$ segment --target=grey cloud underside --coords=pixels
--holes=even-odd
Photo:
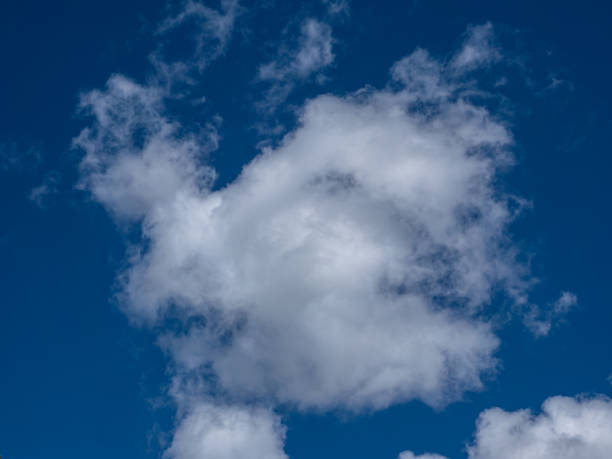
[[[420,455],[415,454],[409,451],[403,451],[398,457],[398,459],[447,459],[446,457],[438,455],[439,454],[433,454],[427,453]]]
[[[281,404],[303,410],[377,410],[414,398],[439,407],[461,397],[465,391],[481,389],[483,375],[496,371],[498,339],[480,313],[489,311],[492,295],[503,295],[519,306],[524,305],[530,283],[528,270],[516,261],[517,250],[505,234],[512,217],[510,198],[500,194],[494,185],[500,171],[512,163],[512,137],[505,124],[463,96],[463,78],[453,60],[443,64],[419,50],[395,64],[387,89],[364,89],[347,96],[323,95],[308,101],[301,110],[297,126],[274,148],[267,149],[246,166],[238,179],[221,189],[214,190],[215,171],[206,165],[206,154],[219,146],[215,123],[208,124],[206,136],[184,134],[182,127],[164,116],[164,91],[154,86],[142,86],[122,76],[111,77],[105,90],[84,94],[81,106],[91,114],[93,122],[74,142],[84,151],[81,184],[119,220],[141,225],[143,244],[131,252],[128,268],[120,274],[122,306],[131,318],[162,327],[170,310],[197,324],[182,333],[164,333],[159,342],[174,360],[172,392],[182,418],[168,455],[176,459],[250,457],[222,440],[234,436],[267,451],[270,458],[282,457],[283,431],[276,416],[252,405],[272,407]]]
[[[175,14],[165,19],[158,27],[156,33],[158,37],[167,39],[160,41],[158,46],[149,57],[155,69],[153,77],[157,86],[166,88],[166,95],[174,97],[180,96],[175,87],[177,83],[196,84],[199,74],[203,71],[215,60],[226,52],[227,47],[231,40],[236,21],[241,14],[242,10],[238,0],[221,0],[216,8],[212,8],[197,0],[188,0],[177,3],[180,7]],[[181,44],[180,49],[188,49],[187,55],[180,58],[170,58],[164,46],[168,40],[168,36],[191,26],[195,30],[188,41],[191,45]]]

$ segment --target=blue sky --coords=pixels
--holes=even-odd
[[[3,297],[0,310],[0,453],[3,458],[169,458],[173,459],[288,458],[496,458],[610,457],[612,430],[610,313],[608,287],[611,231],[608,134],[612,126],[609,8],[604,2],[377,2],[346,1],[280,2],[114,2],[16,2],[2,7],[0,109],[0,266]]]

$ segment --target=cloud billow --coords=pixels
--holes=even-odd
[[[605,396],[583,397],[554,396],[549,398],[543,403],[541,412],[537,415],[526,409],[510,412],[498,408],[488,409],[481,413],[478,419],[473,443],[467,446],[468,459],[573,459],[577,458],[604,459],[609,457],[612,449],[612,401]],[[399,455],[398,459],[447,459],[443,456],[426,454],[422,456],[415,456],[411,451],[405,451]]]
[[[267,148],[248,165],[234,182],[214,190],[215,171],[205,163],[206,154],[218,146],[217,126],[208,124],[205,136],[186,134],[180,125],[165,115],[161,91],[116,75],[110,79],[106,89],[83,96],[82,105],[92,116],[92,124],[74,142],[85,151],[81,184],[119,220],[140,223],[143,243],[131,255],[128,268],[120,275],[122,305],[129,316],[162,329],[168,313],[178,314],[194,325],[180,332],[163,331],[159,342],[173,359],[174,377],[171,392],[183,417],[167,456],[181,459],[247,457],[237,445],[223,447],[228,435],[262,447],[271,458],[283,457],[284,430],[270,408],[280,405],[301,410],[379,410],[414,398],[439,408],[473,390],[482,389],[483,376],[495,371],[498,340],[490,323],[482,318],[495,295],[504,295],[517,305],[524,304],[529,284],[529,271],[516,261],[517,250],[506,233],[513,216],[510,199],[497,190],[494,182],[511,161],[512,136],[505,124],[464,95],[458,65],[435,60],[421,49],[394,64],[390,84],[382,89],[367,88],[345,96],[321,95],[303,104],[296,127],[274,148]]]

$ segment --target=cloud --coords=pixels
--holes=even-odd
[[[272,83],[261,106],[271,109],[283,102],[298,82],[304,81],[317,74],[322,70],[332,64],[334,59],[332,30],[330,25],[309,17],[302,23],[297,45],[291,49],[283,48],[275,59],[259,67],[258,78],[262,81],[268,81]]]
[[[409,451],[403,451],[398,457],[398,459],[447,459],[446,457],[436,454],[424,453],[426,454],[420,455],[416,455],[413,453]]]
[[[322,0],[322,3],[327,7],[327,11],[331,16],[338,15],[345,15],[349,14],[350,10],[350,0]]]
[[[186,314],[207,317],[207,325],[170,340],[168,348],[188,370],[211,365],[222,389],[245,398],[268,399],[304,408],[382,409],[394,403],[417,398],[437,406],[481,386],[480,375],[496,367],[492,355],[498,342],[488,325],[471,316],[489,301],[495,285],[520,286],[511,252],[504,249],[504,229],[511,217],[504,200],[496,198],[492,185],[498,163],[505,163],[510,133],[483,110],[464,102],[439,102],[439,114],[431,119],[406,110],[405,102],[413,99],[409,89],[374,91],[346,97],[321,96],[306,104],[298,127],[276,150],[268,150],[247,166],[236,182],[218,191],[210,191],[211,170],[197,161],[197,146],[191,138],[174,139],[175,127],[155,111],[156,95],[123,79],[111,79],[106,93],[94,93],[84,98],[98,122],[76,140],[88,153],[83,163],[84,181],[97,199],[118,216],[143,220],[143,233],[148,246],[124,274],[124,302],[130,314],[155,321],[172,305],[183,309]],[[143,145],[133,138],[145,118],[151,128]]]
[[[279,418],[266,409],[248,407],[227,406],[203,403],[191,408],[190,413],[183,418],[176,431],[173,441],[169,449],[165,452],[164,457],[170,459],[242,459],[252,457],[271,459],[287,459],[283,447],[286,429],[281,425]]]
[[[192,71],[202,72],[213,61],[224,54],[230,41],[235,24],[241,10],[238,0],[221,0],[218,9],[210,8],[199,1],[189,0],[182,4],[179,12],[165,19],[159,26],[157,30],[157,35],[165,39],[150,57],[156,69],[156,84],[164,83],[169,86],[179,81],[195,83],[191,76]],[[187,46],[183,40],[180,44],[180,49],[188,49],[187,53],[181,58],[169,59],[164,47],[173,42],[170,38],[177,30],[186,31],[191,34],[191,46]]]
[[[488,65],[501,59],[502,55],[495,43],[495,37],[492,24],[487,22],[486,24],[468,27],[463,44],[459,51],[454,55],[450,63],[451,67],[462,72]]]
[[[249,408],[253,404],[319,411],[338,409],[355,412],[380,409],[415,398],[438,408],[483,385],[483,377],[495,371],[498,339],[486,317],[499,311],[491,306],[493,298],[506,297],[511,303],[523,305],[531,282],[527,268],[517,261],[518,250],[506,233],[513,216],[513,199],[496,189],[500,173],[512,163],[512,135],[504,123],[465,97],[456,66],[434,60],[422,49],[393,65],[390,84],[380,89],[366,88],[346,96],[321,95],[303,104],[296,127],[274,148],[264,149],[232,184],[215,189],[215,172],[206,162],[207,153],[218,147],[217,125],[212,121],[202,132],[190,133],[165,113],[164,92],[155,86],[143,86],[116,74],[103,90],[82,95],[81,106],[92,122],[73,142],[86,153],[81,165],[81,185],[119,221],[139,224],[143,241],[129,253],[128,268],[119,275],[119,300],[129,317],[162,330],[159,342],[172,359],[174,398],[183,417],[168,455],[188,459],[202,451],[214,457],[241,457],[222,440],[233,435],[244,439],[244,448],[267,448],[271,457],[282,457],[282,431],[274,414]],[[321,23],[304,27],[302,48],[269,75],[309,75],[334,57],[321,37]],[[168,315],[180,318],[182,329],[164,329]]]
[[[82,176],[80,187],[91,191],[96,198],[105,203],[117,218],[129,220],[149,216],[182,193],[188,192],[188,186],[207,187],[215,177],[214,171],[200,163],[208,152],[216,147],[217,138],[214,126],[208,124],[206,141],[193,134],[182,135],[179,125],[161,115],[162,93],[158,88],[140,85],[120,75],[109,78],[105,91],[92,91],[81,97],[81,111],[95,117],[96,123],[91,127],[83,130],[73,142],[74,146],[80,148],[86,153],[80,165]]]
[[[528,410],[508,412],[498,408],[489,409],[481,414],[478,420],[474,443],[468,449],[470,459],[571,459],[578,458],[601,459],[609,458],[612,450],[612,400],[603,396],[592,398],[575,398],[558,396],[547,399],[542,406],[542,412],[536,416]]]
[[[612,450],[612,400],[604,396],[586,397],[573,397],[556,396],[548,398],[543,404],[541,412],[535,416],[530,410],[521,410],[508,412],[500,408],[494,408],[483,411],[477,420],[473,443],[467,447],[468,459],[573,459],[578,458],[601,459],[609,458]],[[408,450],[399,455],[398,459],[446,459],[445,457],[433,454],[415,455]]]
[[[545,336],[551,331],[552,327],[561,321],[568,312],[578,304],[578,300],[576,295],[570,292],[564,291],[556,301],[546,307],[542,307],[535,305],[531,305],[527,306],[524,318],[526,324],[535,336]]]

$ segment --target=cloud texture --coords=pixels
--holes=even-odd
[[[468,459],[574,459],[578,458],[603,459],[610,457],[612,449],[612,401],[605,396],[587,397],[571,397],[557,396],[549,398],[543,403],[541,413],[536,415],[529,410],[522,410],[507,412],[500,408],[492,408],[481,413],[478,419],[473,443],[467,447]],[[398,459],[446,459],[442,456],[426,454],[422,456],[415,456],[411,451],[405,451],[399,455]]]
[[[283,450],[283,444],[285,433],[285,429],[281,424],[279,419],[267,410],[233,406],[225,406],[202,403],[192,408],[177,430],[172,444],[165,454],[165,458],[190,459],[242,459],[252,457],[271,459],[288,459]]]
[[[356,411],[384,409],[392,404],[415,399],[440,407],[482,386],[482,376],[495,370],[498,339],[484,318],[494,295],[503,295],[520,306],[525,300],[529,283],[527,269],[516,261],[516,249],[505,234],[512,217],[512,200],[495,189],[498,173],[512,163],[512,137],[505,124],[471,101],[463,90],[464,75],[455,62],[483,62],[482,54],[467,59],[465,47],[447,63],[432,58],[422,49],[395,63],[387,88],[367,88],[345,96],[322,95],[304,103],[296,127],[274,148],[266,149],[243,169],[241,176],[223,188],[214,188],[215,172],[206,163],[206,155],[219,144],[214,122],[198,135],[190,134],[165,114],[162,91],[153,86],[142,86],[122,76],[113,76],[104,91],[94,91],[82,97],[82,108],[92,116],[92,123],[74,142],[87,153],[81,165],[82,185],[120,221],[139,223],[143,241],[131,253],[128,267],[120,276],[122,306],[131,318],[162,328],[169,314],[178,315],[185,325],[180,332],[163,332],[159,342],[174,360],[173,394],[183,415],[168,455],[176,459],[253,457],[244,451],[256,450],[265,458],[282,458],[283,429],[272,412],[252,408],[252,403],[319,411],[334,409]],[[316,42],[317,55],[297,53],[294,72],[309,70],[334,57]]]
[[[508,412],[498,408],[493,408],[482,413],[478,419],[474,445],[468,448],[470,459],[572,459],[577,458],[604,459],[609,457],[612,450],[612,401],[606,397],[588,398],[575,398],[558,396],[547,399],[542,406],[542,412],[536,416],[527,410]]]

